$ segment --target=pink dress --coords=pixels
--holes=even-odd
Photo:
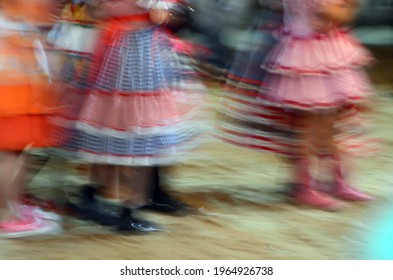
[[[369,81],[361,67],[369,63],[373,56],[364,48],[343,28],[336,28],[327,33],[319,33],[312,26],[319,20],[316,14],[327,1],[342,2],[346,0],[283,0],[284,10],[284,27],[280,33],[279,41],[267,57],[263,66],[269,73],[265,81],[270,85],[264,93],[270,99],[285,106],[308,110],[335,107],[362,100],[370,95],[372,91]]]
[[[298,157],[298,148],[303,145],[296,135],[300,128],[294,123],[294,114],[300,111],[305,111],[318,113],[324,111],[334,109],[339,112],[339,117],[335,125],[336,129],[335,141],[339,150],[356,155],[368,155],[377,151],[378,143],[370,139],[365,116],[359,111],[358,102],[366,101],[372,93],[372,88],[369,80],[362,67],[367,65],[373,59],[369,52],[363,47],[343,28],[336,28],[327,33],[321,33],[314,29],[315,24],[318,20],[317,13],[327,1],[343,2],[346,0],[283,0],[284,14],[284,24],[276,34],[277,42],[266,55],[262,67],[266,71],[261,87],[253,100],[243,99],[230,100],[222,110],[226,116],[230,116],[229,121],[220,121],[216,133],[218,138],[228,143],[247,148],[271,152],[286,157]]]

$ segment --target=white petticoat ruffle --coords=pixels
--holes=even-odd
[[[175,1],[165,0],[138,0],[137,5],[144,8],[149,9],[159,9],[168,10],[174,6],[175,5]]]
[[[94,51],[99,35],[99,30],[92,25],[83,25],[75,23],[65,21],[61,21],[55,25],[49,33],[47,37],[47,42],[52,45],[57,49],[65,51],[75,52],[80,53],[91,53]]]

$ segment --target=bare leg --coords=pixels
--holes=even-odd
[[[132,167],[126,166],[104,165],[93,165],[91,170],[92,180],[99,185],[98,193],[103,199],[121,204],[126,201],[129,207],[136,208],[147,204],[149,198],[150,188],[150,181],[152,170],[150,167]]]
[[[318,173],[316,177],[317,187],[325,192],[329,187],[329,181],[331,181],[332,174],[331,171],[332,164],[331,159],[332,159],[331,155],[335,154],[335,143],[334,137],[336,133],[334,126],[337,119],[337,113],[334,111],[324,114],[318,116],[318,122],[319,126],[315,129],[313,146],[318,160]]]
[[[119,183],[121,187],[121,190],[124,190],[124,198],[128,206],[132,208],[139,208],[147,204],[150,197],[151,189],[152,167],[134,167],[122,166],[119,171]]]
[[[2,152],[0,155],[0,192],[1,190],[0,207],[1,215],[0,219],[4,220],[7,219],[13,219],[17,218],[17,214],[15,211],[15,204],[19,204],[21,200],[22,191],[25,186],[26,174],[26,156],[20,153],[6,152]]]
[[[334,144],[335,127],[334,127],[337,120],[337,114],[334,110],[334,112],[330,112],[325,114],[318,115],[317,120],[317,125],[314,131],[313,145],[316,155],[324,155],[331,154],[335,153],[335,142]]]
[[[150,232],[158,230],[157,226],[150,222],[139,219],[135,217],[133,209],[138,209],[147,204],[150,197],[150,190],[152,174],[152,168],[148,167],[140,167],[118,166],[109,165],[107,166],[96,166],[100,174],[97,174],[98,182],[101,187],[98,190],[98,194],[105,204],[117,205],[120,212],[117,224],[117,230],[123,232],[133,232],[135,231]]]
[[[295,126],[298,130],[299,143],[301,143],[298,149],[298,158],[302,159],[306,159],[311,162],[313,152],[312,148],[313,136],[317,116],[312,114],[307,113],[303,113],[296,116],[295,122]],[[296,184],[301,184],[304,182],[303,178],[297,176],[303,171],[304,167],[298,164],[298,159],[293,159],[291,162],[293,166],[294,173],[293,174]]]

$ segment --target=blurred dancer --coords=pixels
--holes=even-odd
[[[56,72],[52,75],[64,86],[70,86],[70,83],[86,83],[87,79],[86,74],[93,50],[96,45],[98,34],[96,23],[91,14],[92,10],[92,6],[88,4],[90,0],[72,0],[65,4],[60,15],[60,19],[53,27],[50,31],[47,37],[47,42],[53,47],[52,68]]]
[[[77,210],[82,217],[105,225],[114,226],[120,231],[131,232],[137,231],[148,232],[158,230],[154,224],[138,219],[134,214],[136,209],[147,208],[169,212],[173,212],[187,206],[171,198],[162,188],[158,167],[178,162],[179,156],[200,142],[202,129],[197,106],[202,100],[198,89],[186,89],[182,75],[181,65],[175,52],[171,38],[160,26],[169,20],[169,9],[175,1],[143,0],[122,0],[118,1],[104,0],[91,2],[94,17],[102,20],[101,33],[88,75],[88,89],[73,87],[67,94],[71,102],[67,104],[67,109],[55,119],[57,126],[55,138],[64,143],[63,150],[78,155],[81,159],[90,163],[90,177],[93,184],[83,190],[83,198]]]
[[[88,0],[84,1],[78,0],[69,1],[65,0],[57,0],[55,5],[56,9],[52,14],[49,24],[44,25],[40,25],[46,45],[46,53],[50,75],[50,79],[53,85],[53,95],[55,95],[59,106],[63,106],[70,103],[68,92],[74,87],[87,89],[87,75],[92,54],[98,35],[98,31],[96,27],[96,23],[90,15],[91,6],[87,5]],[[65,167],[69,166],[69,163],[60,158],[54,157],[50,149],[41,150],[34,154],[36,163],[41,162],[40,166],[34,170],[34,177],[38,175],[40,171],[49,161],[52,168],[56,166],[63,171]],[[25,193],[23,201],[27,204],[61,212],[65,209],[53,201],[44,200],[30,193]],[[56,178],[53,182],[63,186],[67,178]]]
[[[348,152],[351,147],[344,147],[341,142],[344,137],[347,142],[363,136],[359,126],[354,126],[359,112],[356,104],[363,101],[371,94],[371,86],[361,67],[371,61],[371,55],[342,27],[353,19],[357,1],[333,0],[283,0],[284,26],[277,43],[268,54],[264,61],[263,67],[267,72],[263,80],[267,86],[261,89],[255,103],[254,117],[260,122],[262,130],[253,135],[248,131],[239,131],[237,136],[248,140],[243,142],[247,146],[270,151],[289,157],[294,169],[296,186],[293,190],[294,202],[326,210],[338,210],[340,205],[333,197],[350,201],[371,201],[370,196],[350,186],[347,181],[348,173],[342,162],[343,151]],[[316,191],[321,188],[312,179],[310,173],[314,156],[320,160],[331,159],[334,176],[334,185],[328,190],[329,196]]]
[[[260,0],[261,10],[248,31],[253,36],[250,44],[237,52],[232,60],[229,64],[229,68],[226,84],[226,94],[220,107],[220,116],[223,117],[223,122],[220,122],[221,128],[221,132],[226,132],[220,136],[230,142],[235,142],[242,147],[246,143],[240,138],[236,139],[234,138],[238,133],[237,129],[231,131],[230,127],[236,124],[244,129],[248,130],[259,125],[259,119],[251,113],[257,114],[258,107],[256,103],[256,99],[262,86],[264,85],[263,81],[266,71],[261,68],[261,61],[263,61],[267,53],[272,47],[276,41],[272,33],[281,27],[282,22],[281,1],[272,1]]]
[[[31,149],[49,146],[49,126],[47,120],[48,116],[53,112],[54,106],[48,81],[47,62],[38,31],[36,26],[41,23],[46,24],[49,18],[53,3],[43,0],[18,1],[1,0],[0,20],[1,50],[0,56],[1,62],[0,88],[1,92],[0,109],[1,113],[0,120],[0,128],[3,132],[0,141],[0,227],[0,236],[10,238],[31,236],[41,234],[53,234],[59,232],[60,228],[54,221],[48,223],[48,220],[60,220],[59,216],[51,213],[45,212],[38,208],[21,204],[21,196],[26,186],[28,164],[26,152]]]
[[[215,80],[220,81],[225,81],[228,71],[227,64],[244,40],[243,32],[241,31],[251,24],[250,19],[254,19],[257,14],[258,4],[258,0],[227,0],[223,1],[201,0],[189,0],[195,12],[191,13],[191,27],[189,31],[192,32],[188,36],[192,40],[197,41],[207,47],[211,51],[200,58],[201,62],[199,66],[202,73]]]

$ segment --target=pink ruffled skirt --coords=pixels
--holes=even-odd
[[[326,34],[318,34],[307,37],[299,37],[283,31],[279,41],[266,58],[262,66],[268,73],[265,81],[269,86],[261,92],[264,98],[283,106],[306,110],[337,107],[342,105],[361,101],[370,96],[373,91],[370,81],[362,68],[373,60],[373,56],[348,33],[342,30],[336,30]]]

